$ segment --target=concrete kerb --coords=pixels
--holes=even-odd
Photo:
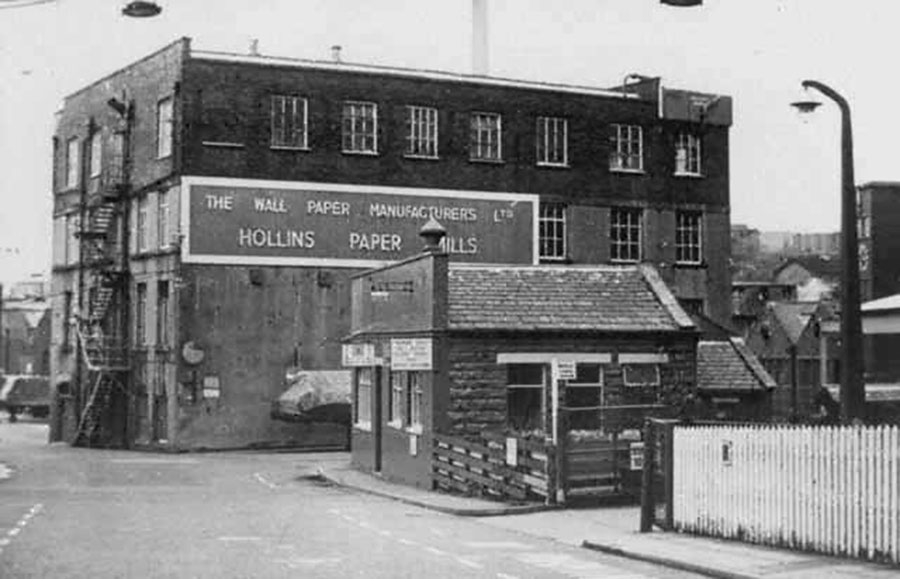
[[[316,475],[327,482],[336,486],[393,500],[409,505],[457,516],[472,517],[482,517],[503,516],[527,514],[559,509],[557,505],[511,505],[493,508],[472,508],[450,507],[422,500],[415,499],[358,485],[351,484],[332,475],[320,467],[316,470]]]
[[[586,540],[582,542],[582,547],[588,549],[635,560],[654,564],[674,569],[702,575],[718,579],[759,579],[758,576],[733,572],[688,562],[678,559],[646,554],[613,545],[597,543]]]

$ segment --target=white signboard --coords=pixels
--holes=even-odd
[[[391,369],[395,371],[403,371],[432,370],[432,340],[429,338],[420,338],[400,339],[396,338],[391,340]]]
[[[342,347],[342,365],[346,367],[368,367],[378,365],[375,354],[375,348],[374,344],[368,343],[362,343],[360,344],[344,344]]]
[[[575,360],[567,360],[553,359],[552,368],[553,375],[559,380],[575,380],[577,367]]]
[[[517,439],[512,437],[506,437],[506,464],[512,466],[517,466]]]

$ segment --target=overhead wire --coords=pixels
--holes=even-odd
[[[59,0],[0,0],[0,10],[18,8],[26,7],[57,2]]]

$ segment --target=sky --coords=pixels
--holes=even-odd
[[[617,86],[629,72],[662,77],[664,86],[730,95],[734,101],[734,124],[730,133],[730,184],[732,223],[743,223],[765,231],[835,231],[839,229],[840,114],[832,102],[818,94],[824,104],[815,115],[799,116],[788,104],[805,97],[799,83],[808,77],[831,85],[850,102],[854,127],[856,182],[900,180],[900,163],[892,146],[900,129],[896,98],[900,75],[885,73],[897,52],[896,22],[900,21],[900,2],[893,0],[705,0],[701,7],[677,8],[661,5],[658,0],[488,0],[490,74],[503,77],[604,87]],[[0,0],[0,283],[49,270],[52,205],[51,160],[54,114],[67,94],[183,36],[191,37],[195,48],[246,53],[253,38],[264,55],[327,59],[333,44],[343,45],[343,61],[470,73],[472,0],[157,0],[164,12],[154,19],[130,19],[120,15],[124,0],[63,0],[27,7],[4,9],[10,0]]]

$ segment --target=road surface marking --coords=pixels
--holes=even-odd
[[[498,579],[520,579],[516,576],[515,576],[503,573],[497,573],[497,575]]]
[[[409,546],[417,546],[420,544],[416,542],[408,539],[401,538],[397,540],[403,544]]]
[[[284,564],[292,568],[304,566],[314,566],[328,564],[336,564],[341,562],[341,559],[337,557],[316,558],[292,557],[288,559],[275,559],[275,562]]]
[[[7,546],[11,543],[10,539],[6,538],[0,538],[0,547]]]
[[[0,463],[0,480],[7,479],[11,478],[12,474],[12,469],[5,464]]]
[[[249,536],[222,536],[217,538],[219,541],[234,542],[242,542],[261,541],[262,539],[261,537]]]
[[[271,489],[277,488],[277,485],[268,480],[264,476],[259,473],[254,473],[254,477],[255,477],[257,481]]]
[[[7,534],[10,536],[15,536],[19,534],[21,530],[20,528],[12,528],[14,529],[10,529]]]
[[[392,535],[393,534],[389,531],[385,530],[378,530],[377,532],[381,535],[387,537],[391,537]]]
[[[426,547],[426,550],[431,553],[440,556],[446,556],[450,555],[449,553],[441,550],[434,547]]]
[[[484,569],[483,565],[473,561],[459,557],[455,559],[461,564],[468,567],[476,569]]]
[[[465,542],[464,545],[470,548],[496,550],[502,550],[506,549],[511,550],[525,550],[531,548],[526,544],[515,542]]]
[[[447,532],[432,528],[429,528],[429,531],[438,536],[442,537],[447,535]]]

